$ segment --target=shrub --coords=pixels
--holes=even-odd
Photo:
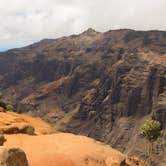
[[[4,108],[5,109],[6,109],[6,105],[7,105],[5,101],[2,99],[0,99],[0,107]]]
[[[157,140],[161,135],[161,129],[160,125],[161,126],[160,122],[155,120],[150,119],[146,121],[141,128],[143,138],[144,137],[147,141],[148,139],[149,144],[148,151],[148,157],[150,157],[152,152],[153,152],[153,143],[157,141]]]
[[[4,108],[5,111],[12,111],[13,110],[13,106],[5,101],[3,99],[1,91],[0,93],[0,107]]]
[[[8,111],[12,111],[13,110],[13,106],[11,104],[7,104],[6,107],[7,112]]]
[[[159,138],[161,134],[160,129],[161,131],[160,126],[160,122],[155,120],[149,119],[151,120],[147,120],[145,124],[143,125],[141,129],[142,129],[142,135],[150,142],[154,142]]]

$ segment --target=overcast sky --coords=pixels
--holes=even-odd
[[[68,35],[75,33],[79,33],[85,30],[90,27],[95,29],[98,31],[107,31],[111,29],[128,28],[133,29],[146,30],[157,29],[162,30],[166,30],[166,0],[0,0],[0,50],[16,47],[20,47],[39,40],[45,38],[56,38],[61,36]]]

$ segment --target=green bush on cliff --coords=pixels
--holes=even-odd
[[[161,135],[160,132],[161,128],[160,130],[160,122],[155,120],[149,119],[151,120],[147,120],[145,124],[143,125],[141,129],[142,129],[142,135],[150,142],[155,142],[160,136]]]
[[[13,111],[13,106],[11,104],[7,104],[6,106],[6,110],[9,111]]]
[[[146,121],[141,128],[142,133],[141,131],[143,137],[147,140],[148,140],[149,144],[148,154],[149,158],[152,153],[154,149],[153,150],[153,145],[161,135],[161,129],[160,125],[161,126],[160,122],[152,119],[150,119]]]
[[[6,102],[2,99],[0,99],[0,107],[4,108],[5,110],[6,108]]]
[[[13,106],[7,102],[3,100],[5,99],[2,98],[2,94],[0,92],[0,107],[1,107],[6,111],[12,111],[13,110]]]

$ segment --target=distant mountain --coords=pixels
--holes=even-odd
[[[89,29],[81,34],[55,39],[46,39],[32,45],[18,49],[13,49],[0,54],[0,82],[2,91],[6,99],[12,101],[17,112],[28,112],[33,115],[42,117],[54,125],[58,130],[89,136],[104,142],[110,144],[115,148],[129,154],[136,155],[145,159],[146,143],[140,135],[140,127],[144,120],[151,116],[161,122],[164,133],[166,132],[166,31],[136,31],[127,29],[113,30],[103,33],[97,32],[93,29]],[[166,133],[163,137],[156,146],[157,152],[152,155],[152,159],[151,166],[164,166],[166,153]]]

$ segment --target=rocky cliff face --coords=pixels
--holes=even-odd
[[[7,100],[12,101],[17,112],[28,112],[36,116],[40,116],[54,124],[56,128],[60,130],[89,136],[109,144],[118,149],[124,152],[145,158],[144,152],[146,143],[139,134],[140,130],[140,126],[149,115],[160,121],[165,133],[166,127],[166,49],[166,32],[160,31],[149,31],[117,30],[100,33],[88,28],[88,30],[78,35],[74,35],[53,40],[46,39],[24,48],[10,50],[0,54],[0,80],[1,88]],[[157,151],[152,156],[152,160],[151,165],[161,165],[165,162],[166,146],[165,135],[162,139],[156,146]]]

